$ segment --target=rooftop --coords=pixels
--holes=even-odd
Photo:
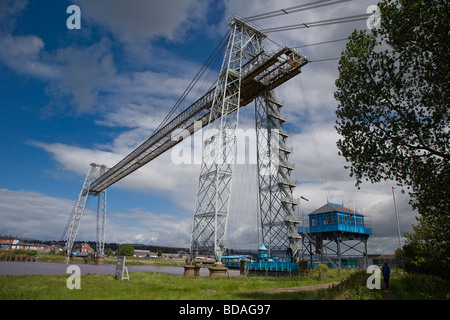
[[[362,215],[361,213],[358,213],[353,210],[344,207],[344,205],[327,202],[328,203],[323,206],[310,213],[309,214],[309,215],[325,213],[334,212],[341,212],[353,214]]]

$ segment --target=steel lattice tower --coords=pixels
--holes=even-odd
[[[191,239],[191,256],[192,260],[200,252],[214,254],[216,261],[220,261],[226,246],[226,236],[236,143],[235,130],[238,125],[241,85],[244,72],[243,66],[249,68],[264,64],[264,50],[263,41],[267,36],[250,24],[235,17],[229,24],[232,30],[215,93],[207,135],[204,144],[202,165],[198,185]],[[256,118],[259,200],[263,240],[271,253],[289,250],[291,256],[297,255],[299,250],[298,237],[294,212],[297,201],[293,199],[292,191],[295,186],[290,179],[290,172],[294,167],[287,161],[292,149],[285,146],[285,142],[288,135],[281,127],[286,120],[280,115],[281,104],[277,100],[273,90],[267,90],[256,98],[255,110]],[[269,71],[271,81],[274,74],[281,73],[287,69],[278,67]],[[301,63],[294,59],[288,62],[287,68],[299,67]],[[271,82],[264,77],[259,80],[263,84]]]
[[[103,256],[104,254],[105,231],[106,221],[106,189],[99,192],[92,192],[91,187],[92,183],[106,172],[106,166],[92,163],[89,170],[82,188],[62,236],[65,241],[64,253],[70,256],[80,223],[85,211],[86,204],[89,197],[98,197],[97,208],[97,225],[96,248],[97,256]]]
[[[279,113],[282,106],[277,100],[274,92],[270,91],[257,99],[255,106],[257,141],[257,164],[258,168],[259,206],[261,221],[262,238],[270,254],[279,253],[285,253],[287,249],[292,257],[298,255],[299,251],[297,225],[300,221],[295,220],[295,207],[299,201],[293,198],[293,191],[295,185],[290,178],[290,174],[294,167],[289,161],[289,157],[292,152],[292,148],[286,145],[286,138],[290,135],[282,129],[283,123],[287,120]]]
[[[191,237],[191,258],[195,258],[199,251],[213,253],[217,261],[220,261],[226,245],[226,235],[230,201],[236,145],[235,131],[238,126],[239,110],[241,103],[241,89],[243,74],[243,66],[250,67],[249,63],[255,64],[259,61],[254,59],[262,50],[262,42],[265,37],[263,33],[239,19],[235,18],[228,23],[232,29],[229,39],[224,59],[215,90],[206,137],[204,137],[204,145],[201,170],[198,183],[194,216]]]

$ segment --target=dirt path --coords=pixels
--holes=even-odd
[[[384,288],[383,290],[383,294],[384,300],[400,300],[392,293],[391,289]]]
[[[305,292],[309,292],[324,289],[326,289],[334,285],[338,285],[340,281],[335,281],[337,282],[307,286],[297,287],[279,288],[265,289],[261,289],[252,291],[250,292],[263,293],[275,294],[278,293],[284,293]],[[383,288],[383,296],[384,300],[400,300],[392,293],[391,289]]]
[[[314,291],[331,287],[331,286],[339,283],[339,281],[335,282],[308,286],[297,287],[279,288],[265,289],[261,289],[252,291],[250,292],[263,293],[272,293],[270,294],[277,293],[284,293],[303,292]]]

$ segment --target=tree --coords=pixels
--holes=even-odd
[[[408,239],[413,243],[427,244],[414,247],[410,252],[426,254],[429,260],[450,267],[449,249],[450,245],[449,231],[450,227],[449,210],[450,192],[449,165],[450,157],[449,92],[450,74],[449,70],[450,54],[448,37],[449,31],[449,18],[447,0],[411,0],[403,1],[384,0],[378,4],[381,14],[381,27],[368,32],[355,30],[349,38],[346,50],[342,54],[339,64],[339,77],[336,81],[335,97],[338,101],[336,129],[342,137],[337,143],[340,154],[349,162],[350,175],[355,177],[357,187],[364,179],[373,183],[383,180],[394,180],[409,191],[412,206],[420,214],[414,235],[408,235]],[[419,249],[428,248],[427,253]]]
[[[105,253],[107,256],[112,256],[113,253],[111,248],[106,248]]]
[[[130,244],[123,244],[118,247],[117,254],[119,256],[133,256],[135,252],[134,249],[134,247]]]

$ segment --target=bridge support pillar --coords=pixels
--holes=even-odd
[[[223,265],[225,264],[220,263],[216,263],[209,267],[208,268],[211,277],[216,277],[227,276],[228,274],[227,275],[228,268]]]
[[[184,276],[199,276],[199,272],[200,266],[194,263],[188,263],[183,266],[184,268]]]

